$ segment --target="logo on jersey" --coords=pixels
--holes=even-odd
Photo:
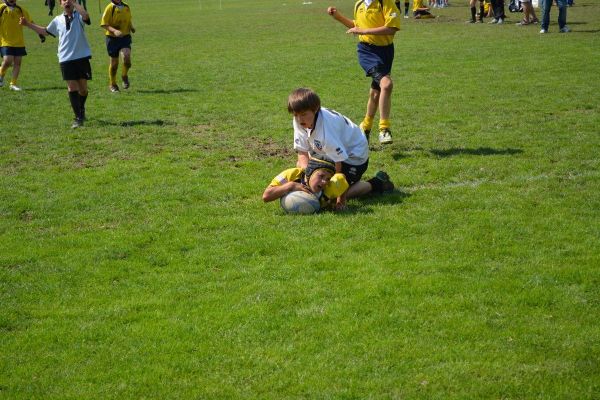
[[[321,142],[317,140],[315,140],[314,143],[315,147],[319,150],[321,151],[323,150],[323,146]]]
[[[338,148],[335,149],[337,150],[335,150],[338,155],[340,155],[344,152],[343,151],[339,146]]]

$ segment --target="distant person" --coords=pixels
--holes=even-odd
[[[0,66],[0,87],[4,85],[4,79],[8,69],[12,67],[12,73],[9,88],[14,91],[21,91],[22,89],[17,84],[22,62],[22,57],[27,55],[23,33],[23,29],[19,22],[22,17],[31,23],[31,18],[28,12],[23,8],[16,4],[16,0],[5,0],[0,6],[0,53],[2,57],[2,62]]]
[[[83,6],[86,11],[87,11],[87,0],[77,0],[79,4]]]
[[[53,16],[53,12],[55,7],[55,0],[46,0],[45,3],[45,5],[47,5],[49,9],[48,15],[51,16]]]
[[[363,0],[356,3],[354,10],[354,20],[349,19],[343,15],[334,7],[329,7],[327,11],[329,15],[348,28],[347,33],[357,35],[359,40],[357,51],[359,63],[368,77],[372,79],[367,106],[366,114],[360,125],[368,140],[375,115],[378,109],[380,114],[379,127],[379,143],[384,144],[392,143],[390,115],[393,84],[391,73],[394,56],[394,46],[393,41],[396,33],[400,28],[400,11],[392,0]]]
[[[504,0],[491,0],[491,5],[493,10],[494,16],[494,18],[488,23],[493,24],[503,24],[506,17],[505,13]]]
[[[130,87],[128,72],[131,67],[131,46],[132,40],[131,33],[136,33],[132,24],[130,7],[121,0],[112,0],[105,9],[101,21],[101,26],[106,30],[106,45],[108,54],[110,58],[109,69],[109,79],[110,83],[109,88],[111,92],[119,92],[119,88],[117,84],[116,79],[119,63],[119,57],[122,53],[123,61],[121,76],[124,90]]]
[[[91,52],[84,30],[84,24],[90,25],[89,15],[85,9],[73,0],[60,0],[60,5],[64,9],[64,13],[54,18],[45,28],[21,18],[20,23],[28,27],[41,35],[50,35],[54,37],[58,36],[58,59],[63,78],[67,83],[67,87],[69,98],[75,117],[71,127],[76,128],[82,127],[86,118],[85,106],[88,95],[88,86],[87,81],[92,79],[92,73],[90,64]]]
[[[476,6],[477,4],[477,0],[470,0],[469,2],[471,17],[472,18],[466,22],[470,23],[474,23],[479,22],[483,23],[484,21],[483,19],[485,15],[485,9],[484,0],[479,0],[479,15],[477,18],[477,10]]]
[[[414,0],[413,3],[413,15],[415,19],[424,19],[435,18],[435,16],[430,12],[428,7],[425,6],[423,2],[425,0]]]
[[[556,3],[559,10],[558,18],[559,32],[562,33],[567,33],[571,31],[569,27],[566,25],[567,21],[567,5],[566,0],[556,0]],[[552,0],[541,0],[541,4],[543,12],[542,23],[541,27],[540,34],[544,34],[548,33],[549,24],[550,22],[550,10],[552,6]]]
[[[531,0],[520,0],[523,8],[523,20],[519,22],[515,25],[524,26],[534,24],[538,24],[539,22],[533,6]]]
[[[404,18],[409,18],[409,6],[410,8],[409,2],[410,1],[406,0],[404,2]],[[401,7],[401,3],[400,0],[396,0],[395,3],[399,11],[402,11]]]
[[[350,186],[347,192],[339,196],[336,200],[336,209],[344,209],[346,205],[346,199],[363,195],[373,191],[380,192],[393,190],[393,185],[388,176],[383,172],[379,173],[377,181],[360,183],[362,176],[368,167],[369,159],[369,152],[367,139],[359,127],[346,117],[332,110],[322,107],[319,96],[312,90],[305,88],[300,88],[293,91],[288,98],[288,111],[293,114],[294,142],[294,148],[298,155],[297,168],[306,168],[310,157],[316,155],[330,159],[335,163],[335,173],[342,173]]]

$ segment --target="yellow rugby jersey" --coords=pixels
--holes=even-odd
[[[23,33],[23,27],[19,23],[19,18],[24,17],[27,21],[32,22],[29,13],[21,7],[17,5],[13,7],[8,6],[4,1],[0,6],[0,47],[25,47],[25,43]]]
[[[108,4],[103,13],[100,25],[103,26],[107,25],[121,31],[124,36],[130,34],[131,30],[131,14],[129,6],[122,1],[121,5],[116,5],[112,2]],[[105,36],[114,36],[109,31],[105,31]]]
[[[413,12],[418,10],[421,9],[428,8],[423,4],[423,0],[414,0],[413,3]]]
[[[339,173],[336,173],[324,189],[322,193],[317,194],[320,202],[321,208],[327,208],[330,204],[329,200],[335,199],[343,194],[348,189],[348,184],[343,174]],[[300,168],[292,168],[283,171],[272,180],[269,186],[280,186],[288,182],[302,182],[304,175],[304,170]]]
[[[364,0],[360,0],[355,3],[354,12],[354,23],[356,27],[363,28],[375,28],[383,26],[400,29],[400,24],[401,14],[395,4],[394,0],[372,0],[371,4],[367,7]],[[379,46],[385,46],[393,43],[394,35],[359,35],[359,41]]]

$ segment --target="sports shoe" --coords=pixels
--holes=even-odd
[[[366,136],[367,142],[369,142],[371,129],[364,129],[363,124],[363,122],[361,122],[359,126],[361,130],[364,134]]]
[[[405,14],[404,13],[404,18],[407,19],[409,18],[409,15]]]
[[[514,25],[521,26],[525,26],[530,24],[532,23],[524,19]]]
[[[119,92],[119,87],[115,84],[116,85],[111,85],[110,88],[109,88],[112,93],[116,93]]]
[[[123,83],[123,87],[124,89],[128,89],[130,86],[130,85],[129,81],[128,76],[123,76],[122,79]]]
[[[541,29],[539,33],[541,34],[545,34],[549,32],[545,29]]]
[[[532,20],[531,19],[530,24],[537,24],[539,23],[539,19],[537,18],[536,18]]]
[[[9,89],[15,91],[22,91],[22,90],[19,86],[12,84],[10,84]]]
[[[567,26],[565,26],[558,31],[561,33],[567,33],[571,32],[570,28]]]
[[[394,190],[394,185],[391,181],[388,174],[383,171],[379,171],[375,174],[375,178],[380,181],[381,181],[382,184],[381,189],[382,187],[382,192],[390,192]]]
[[[1,75],[0,77],[0,87],[3,87],[4,85],[4,79]]]
[[[476,23],[476,20],[471,19],[466,21],[465,22],[465,23],[474,24]]]
[[[76,118],[75,118],[71,126],[72,129],[76,129],[83,126],[84,123],[82,119]]]
[[[504,19],[500,18],[499,18],[496,23],[497,24],[499,25],[504,23]]]
[[[391,144],[393,141],[390,130],[388,129],[382,129],[379,133],[379,140],[380,144]]]
[[[489,22],[487,23],[490,24],[496,24],[498,23],[498,19],[494,18]]]

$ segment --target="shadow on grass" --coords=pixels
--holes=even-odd
[[[146,120],[124,121],[117,121],[97,120],[97,123],[101,126],[119,126],[123,127],[142,126],[157,126],[176,125],[173,122],[157,119],[155,120]]]
[[[181,88],[176,88],[172,89],[164,89],[142,90],[137,90],[138,93],[147,94],[169,94],[184,93],[195,92],[199,91],[195,89]]]
[[[66,91],[66,85],[64,86],[55,86],[45,87],[31,88],[27,88],[25,89],[29,92],[40,92],[55,91],[59,90],[62,91]]]
[[[473,155],[478,156],[501,155],[510,155],[519,154],[523,153],[523,150],[510,148],[504,149],[495,149],[487,147],[480,147],[475,149],[463,148],[439,149],[433,149],[429,151],[437,157],[448,157],[460,155]]]
[[[407,198],[411,196],[410,193],[397,189],[392,192],[383,194],[375,194],[364,197],[349,200],[348,211],[339,213],[341,215],[369,214],[374,213],[372,206],[395,206],[399,205]]]

